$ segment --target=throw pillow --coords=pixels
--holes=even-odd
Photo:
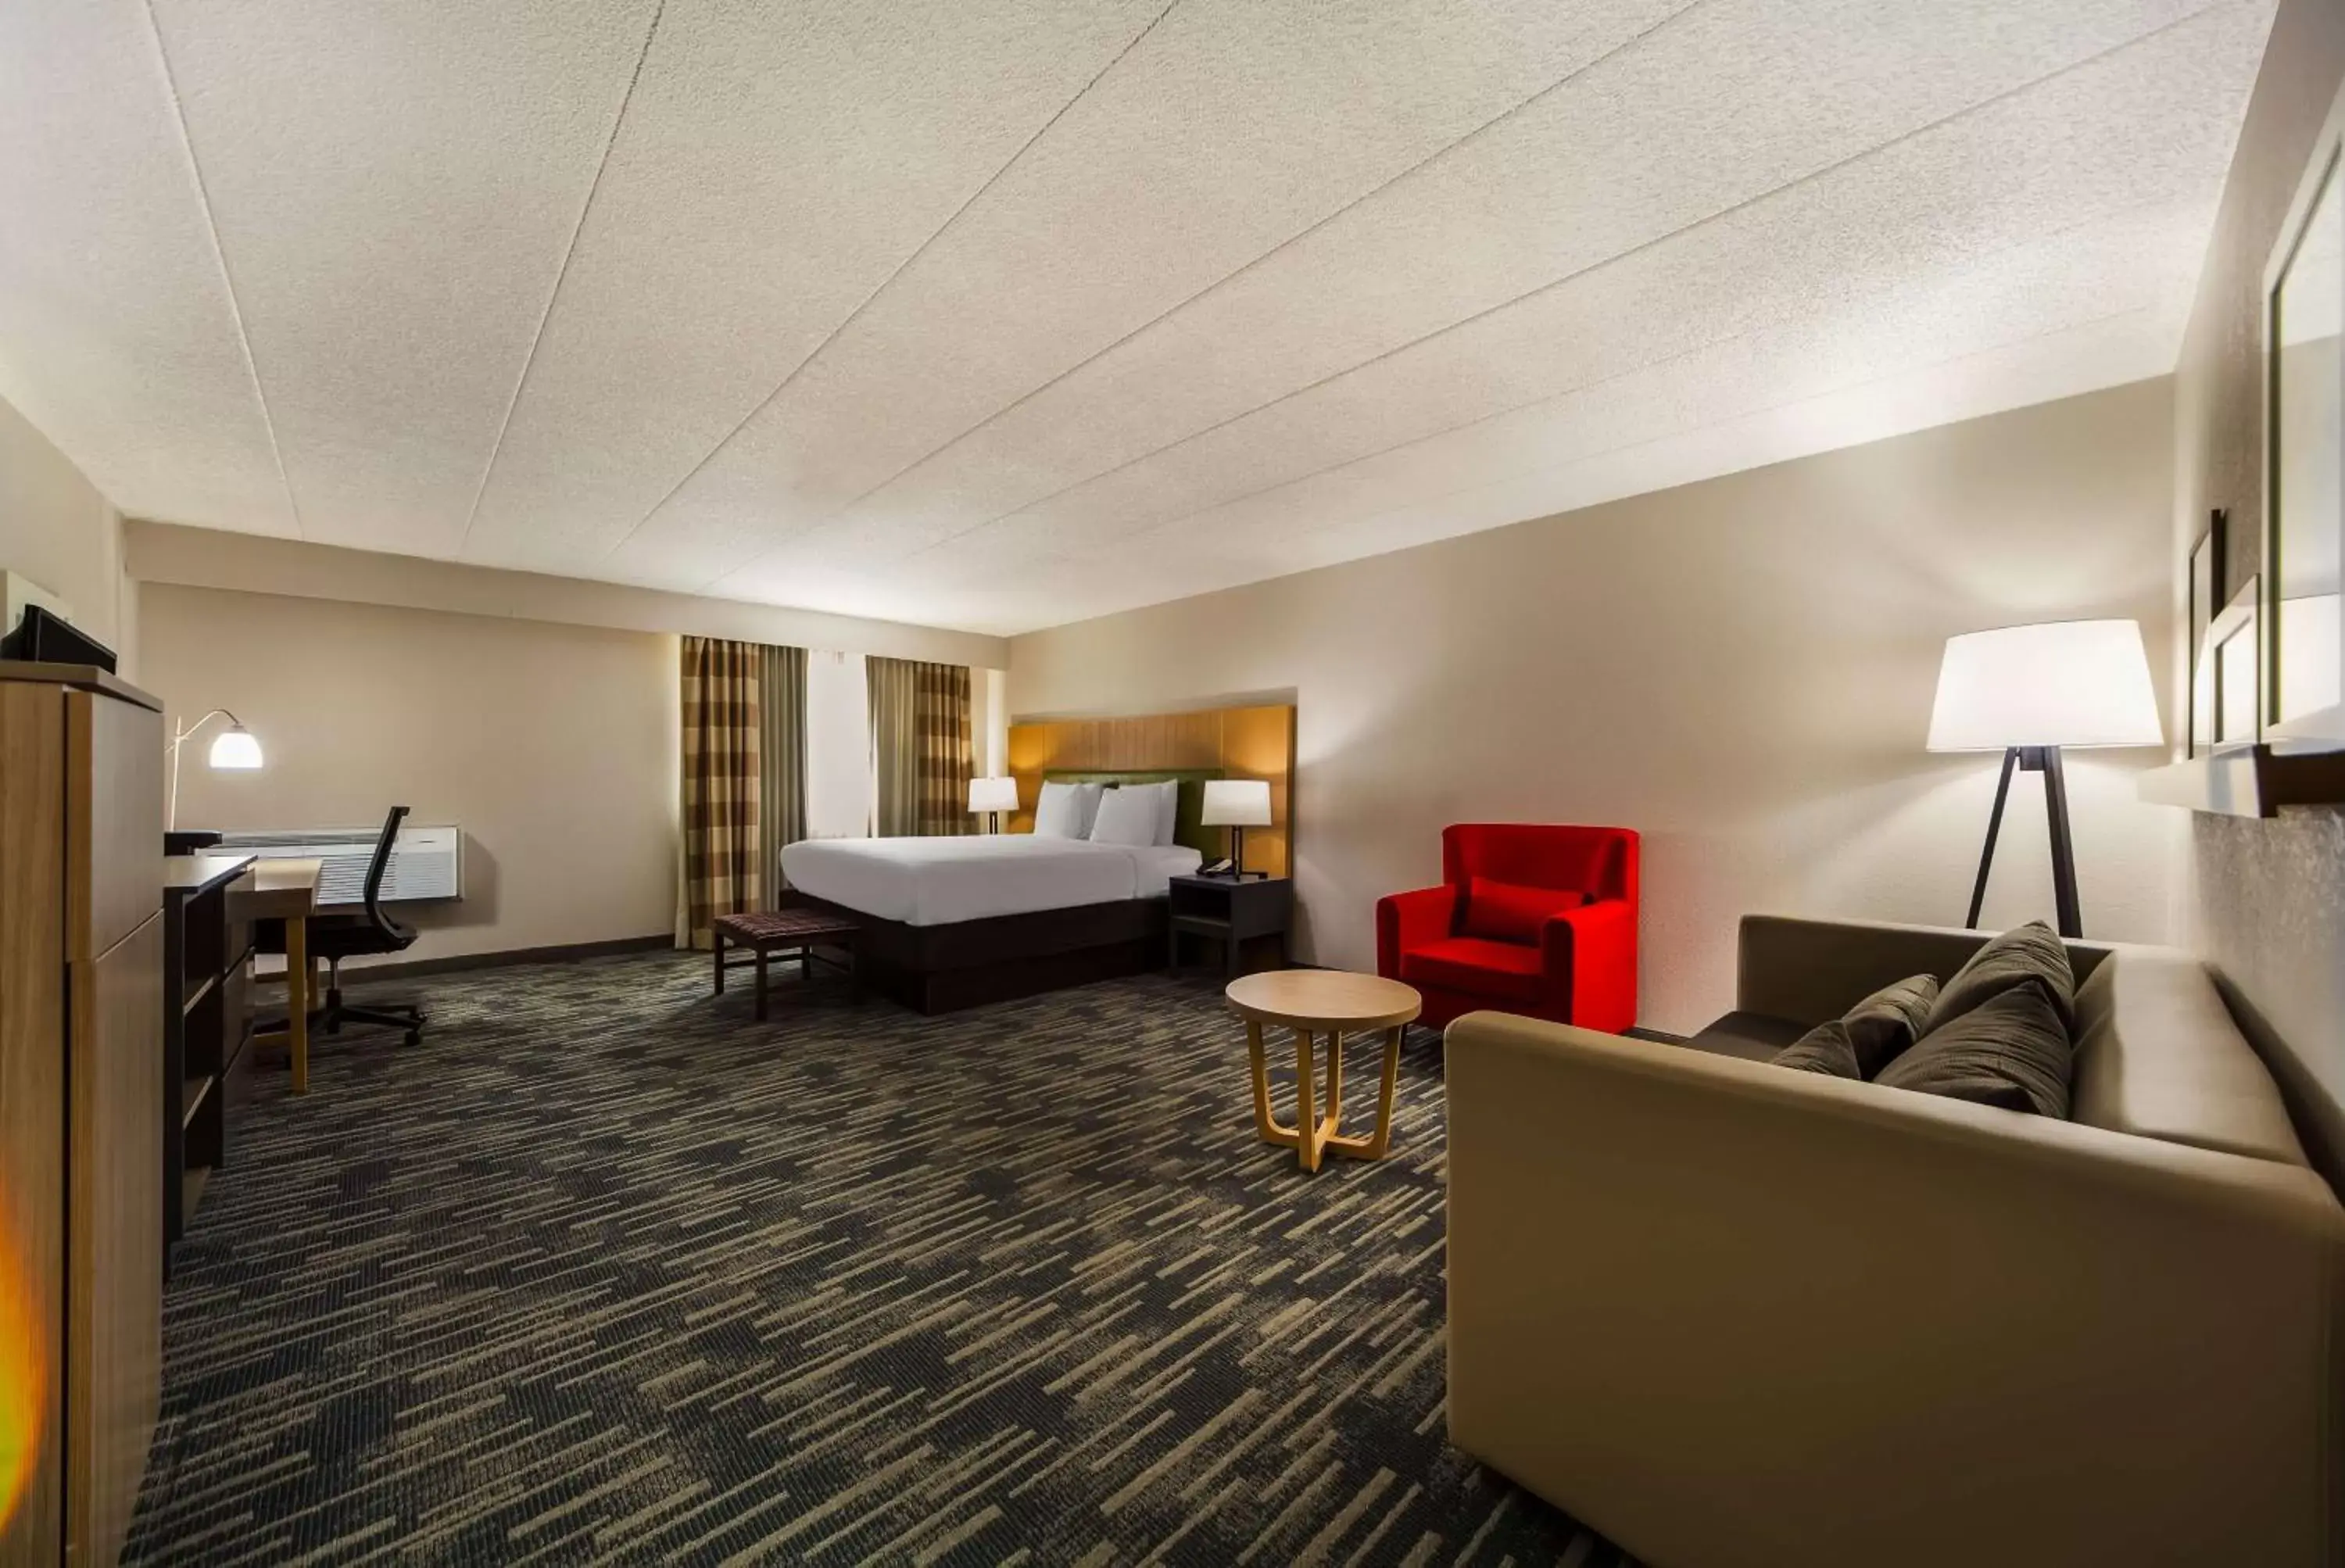
[[[1870,1080],[1923,1034],[1941,987],[1934,975],[1915,975],[1884,987],[1863,999],[1843,1016],[1861,1075]]]
[[[1588,901],[1585,894],[1576,891],[1539,888],[1469,876],[1467,900],[1461,923],[1462,934],[1485,940],[1535,945],[1540,939],[1542,927],[1551,915],[1583,906]]]
[[[1982,946],[1941,990],[1923,1033],[1925,1036],[2007,990],[2032,983],[2040,988],[2065,1026],[2073,1026],[2074,978],[2063,942],[2051,928],[2039,920],[2000,933]]]
[[[1158,804],[1157,792],[1152,788],[1117,788],[1105,790],[1089,836],[1091,842],[1132,846],[1152,846],[1155,841]]]
[[[1858,1053],[1853,1044],[1851,1027],[1845,1020],[1834,1020],[1818,1026],[1769,1059],[1776,1065],[1853,1080],[1861,1079]]]
[[[2073,1050],[2067,1026],[2042,985],[2024,983],[2012,985],[1944,1024],[1934,1024],[1920,1041],[1892,1063],[1874,1080],[1880,1084],[2062,1118],[2067,1116]]]
[[[1034,832],[1038,836],[1080,840],[1088,837],[1103,788],[1101,784],[1051,781],[1042,784],[1037,805]]]

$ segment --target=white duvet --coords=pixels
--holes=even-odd
[[[926,926],[1051,909],[1166,895],[1169,877],[1196,871],[1203,857],[1186,846],[1126,846],[1024,834],[819,840],[788,844],[780,860],[787,883],[806,893],[880,919]]]

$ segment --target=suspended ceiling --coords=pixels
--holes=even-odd
[[[2271,11],[2269,0],[17,0],[0,10],[0,389],[127,513],[162,521],[1008,634],[1378,552],[2170,371]]]

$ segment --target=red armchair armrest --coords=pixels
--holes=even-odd
[[[1377,972],[1385,978],[1398,979],[1401,955],[1407,950],[1447,938],[1451,934],[1458,890],[1446,885],[1386,896],[1376,905]]]
[[[1607,898],[1550,917],[1542,930],[1543,997],[1551,1017],[1569,1019],[1583,1027],[1618,1034],[1634,1024],[1637,985],[1637,924],[1634,908],[1623,900]]]

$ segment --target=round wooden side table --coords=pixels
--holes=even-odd
[[[1224,993],[1229,1006],[1246,1022],[1257,1129],[1264,1142],[1295,1148],[1301,1168],[1315,1172],[1327,1151],[1364,1159],[1383,1159],[1388,1151],[1401,1042],[1406,1024],[1419,1015],[1422,997],[1410,986],[1375,976],[1336,971],[1287,970],[1249,975],[1230,983]],[[1378,1110],[1374,1130],[1366,1135],[1340,1134],[1343,1033],[1384,1029],[1386,1039]],[[1298,1063],[1296,1123],[1292,1127],[1275,1121],[1271,1111],[1263,1030],[1265,1024],[1284,1025],[1294,1033]],[[1326,1107],[1324,1119],[1315,1109],[1313,1063],[1315,1033],[1326,1036]]]

